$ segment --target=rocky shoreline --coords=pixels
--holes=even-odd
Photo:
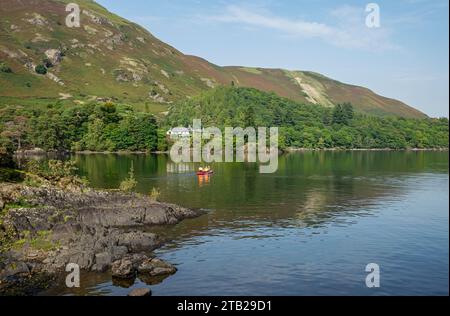
[[[50,185],[31,187],[19,184],[0,184],[0,295],[26,295],[35,294],[40,290],[51,285],[57,275],[65,271],[67,264],[76,264],[84,271],[106,272],[110,270],[113,278],[127,280],[134,279],[137,275],[147,278],[167,276],[177,272],[175,267],[153,256],[152,251],[161,246],[163,242],[156,234],[148,232],[149,228],[156,225],[174,225],[185,219],[198,217],[203,214],[203,210],[192,210],[171,204],[156,202],[149,197],[136,194],[129,194],[113,191],[99,191],[79,188],[65,189]]]

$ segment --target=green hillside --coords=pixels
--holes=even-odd
[[[263,91],[272,92],[300,103],[332,107],[339,103],[351,102],[358,112],[383,116],[399,116],[413,118],[424,118],[424,114],[399,101],[382,97],[365,88],[344,84],[315,73],[277,69],[261,69],[242,67],[220,67],[194,56],[187,56],[156,38],[145,29],[110,12],[93,1],[87,0],[77,1],[82,11],[80,28],[68,28],[65,24],[65,4],[71,1],[53,0],[0,0],[0,100],[0,105],[26,105],[33,102],[44,103],[59,99],[68,105],[86,104],[92,101],[111,100],[115,102],[131,104],[137,109],[158,113],[165,112],[172,103],[198,94],[218,86],[252,87]]]

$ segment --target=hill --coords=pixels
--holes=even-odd
[[[383,116],[398,116],[410,118],[425,118],[425,114],[399,101],[380,96],[368,89],[342,83],[312,72],[240,67],[220,67],[198,57],[186,55],[157,39],[145,29],[110,12],[91,0],[78,0],[81,10],[81,28],[70,28],[65,25],[65,6],[69,0],[0,0],[0,104],[12,104],[45,103],[49,100],[60,99],[69,104],[89,102],[93,100],[112,100],[133,105],[137,109],[152,112],[165,112],[170,104],[218,86],[253,87],[263,91],[271,92],[301,103],[332,107],[341,102],[351,102],[358,112]]]

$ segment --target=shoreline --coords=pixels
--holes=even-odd
[[[166,155],[170,154],[170,151],[58,151],[46,151],[38,149],[31,150],[27,150],[17,151],[13,154],[20,157],[33,156],[58,155],[133,155]],[[402,149],[386,148],[323,148],[319,149],[307,148],[287,148],[280,152],[282,154],[286,153],[305,152],[448,152],[450,148],[406,148]]]
[[[341,148],[328,148],[320,149],[298,148],[290,148],[285,151],[288,152],[328,152],[332,151],[341,152],[394,152],[424,152],[428,151],[433,152],[440,151],[444,152],[445,151],[449,151],[449,148],[407,148],[403,149],[383,148],[355,148],[351,149]]]
[[[157,202],[146,196],[134,193],[125,193],[109,190],[98,190],[82,187],[62,187],[51,184],[45,184],[34,188],[23,184],[0,183],[0,295],[36,295],[63,282],[58,276],[64,273],[68,264],[77,264],[81,271],[97,273],[110,272],[114,280],[131,282],[137,278],[148,280],[148,286],[156,279],[163,279],[177,272],[176,267],[155,257],[152,253],[167,241],[151,231],[154,227],[168,227],[177,224],[186,219],[202,216],[205,212],[201,210],[195,210],[168,203]]]

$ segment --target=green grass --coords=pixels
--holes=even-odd
[[[258,75],[262,74],[262,70],[261,72],[260,70],[256,68],[247,67],[244,67],[240,68],[240,69],[249,73],[255,74]]]
[[[54,250],[60,247],[60,244],[57,240],[56,242],[52,240],[52,231],[38,231],[34,237],[32,237],[30,232],[25,231],[21,233],[24,235],[24,238],[14,241],[11,245],[11,249],[19,250],[24,247],[28,246],[35,250],[49,251]]]
[[[20,200],[13,202],[15,203],[6,204],[5,208],[3,209],[6,211],[13,209],[26,208],[32,208],[37,207],[24,199],[22,198],[18,199]]]

